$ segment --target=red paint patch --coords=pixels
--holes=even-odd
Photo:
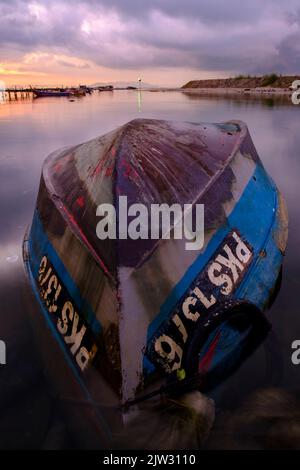
[[[99,256],[93,247],[88,240],[82,229],[79,226],[74,216],[70,213],[66,207],[66,206],[62,205],[61,208],[64,212],[67,218],[73,225],[79,234],[82,240],[86,245],[91,253],[94,257],[99,263],[99,264],[107,276],[113,280],[113,276],[111,274],[109,270],[103,261]]]
[[[93,171],[92,176],[97,176],[102,169],[103,167],[103,160],[100,160],[96,166]]]
[[[211,363],[217,345],[221,334],[221,331],[219,331],[210,346],[207,352],[199,364],[198,371],[201,372],[207,372]]]
[[[54,170],[55,172],[59,172],[60,171],[62,166],[61,162],[57,162],[54,166]]]
[[[123,168],[123,176],[128,179],[132,172],[132,169],[130,163],[125,160],[122,160],[120,167]]]
[[[82,208],[84,207],[85,203],[85,201],[84,196],[81,196],[77,198],[76,201],[77,205]]]
[[[115,166],[111,165],[110,166],[106,168],[105,175],[106,176],[112,176],[114,167]]]
[[[137,171],[133,169],[132,172],[131,176],[133,180],[134,179],[137,179],[138,177],[138,172]]]

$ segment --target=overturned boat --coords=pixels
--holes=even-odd
[[[264,314],[273,296],[280,272],[287,241],[287,212],[283,198],[262,165],[245,124],[241,122],[229,122],[218,124],[202,124],[140,119],[130,122],[104,136],[50,155],[44,163],[33,221],[24,241],[24,258],[30,282],[40,307],[39,313],[34,318],[42,351],[50,378],[73,426],[81,437],[81,445],[91,447],[108,447],[114,429],[121,427],[132,406],[161,392],[177,394],[194,387],[209,390],[226,377],[265,336],[270,325]],[[186,251],[186,240],[172,237],[175,226],[171,226],[170,237],[132,239],[123,237],[98,239],[96,229],[99,219],[96,208],[105,203],[117,208],[121,196],[126,196],[128,205],[141,204],[150,209],[153,204],[204,205],[204,236],[201,248]]]

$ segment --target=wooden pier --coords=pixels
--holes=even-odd
[[[15,101],[27,99],[31,98],[33,95],[33,89],[30,87],[16,87],[12,88],[8,88],[1,90],[0,88],[0,100],[5,101]],[[58,91],[65,90],[68,88],[64,87],[48,87],[44,89],[46,89],[50,91]],[[37,88],[42,90],[45,88],[39,87]]]
[[[0,90],[0,99],[1,97],[3,101],[9,100],[7,101],[14,101],[26,99],[30,98],[32,95],[32,89],[30,88],[8,88],[4,90]]]

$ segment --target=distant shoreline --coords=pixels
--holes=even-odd
[[[289,88],[281,88],[263,87],[246,89],[240,88],[232,88],[228,87],[224,88],[219,87],[211,88],[165,88],[145,89],[141,91],[158,92],[165,92],[178,91],[186,94],[190,94],[207,95],[211,94],[224,95],[245,95],[268,96],[272,95],[283,96],[291,96],[292,92]]]
[[[300,80],[300,75],[280,75],[273,73],[264,75],[260,76],[241,75],[229,78],[209,79],[191,80],[179,88],[160,88],[160,91],[180,91],[185,93],[207,95],[211,94],[218,95],[244,95],[267,96],[273,95],[282,96],[289,96],[293,93],[292,85],[295,80]],[[152,92],[157,90],[151,89]]]

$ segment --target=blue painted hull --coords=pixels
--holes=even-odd
[[[244,123],[207,124],[171,123],[165,121],[139,120],[123,126],[107,136],[52,155],[45,161],[33,222],[24,243],[24,258],[31,284],[39,303],[42,316],[36,319],[44,357],[51,379],[59,393],[70,398],[68,408],[75,427],[75,415],[85,419],[87,442],[98,439],[104,447],[109,440],[110,428],[123,419],[118,406],[147,392],[155,381],[174,380],[175,387],[182,377],[194,371],[204,375],[220,369],[231,369],[244,348],[250,326],[256,338],[260,335],[257,319],[266,310],[280,271],[287,240],[287,213],[283,199],[259,159]],[[205,246],[196,252],[186,252],[183,240],[137,240],[99,241],[96,236],[96,206],[101,203],[114,201],[114,192],[145,203],[201,202],[205,207]],[[237,310],[246,314],[250,322],[242,331],[231,321]],[[73,404],[84,401],[85,408]]]

